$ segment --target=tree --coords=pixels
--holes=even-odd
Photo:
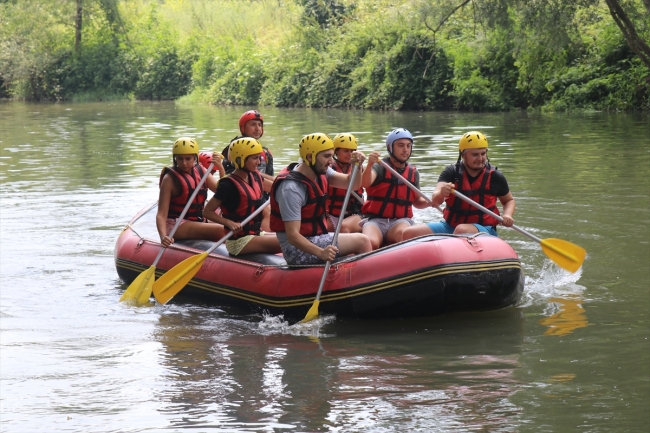
[[[636,27],[618,0],[605,0],[609,8],[611,15],[623,34],[630,48],[642,61],[650,69],[650,47],[646,41],[638,34]],[[650,17],[650,0],[643,0],[648,13],[646,16],[646,25]]]

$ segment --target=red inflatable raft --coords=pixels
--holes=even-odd
[[[328,273],[318,308],[321,314],[370,318],[432,316],[452,311],[497,309],[515,304],[521,297],[524,286],[524,276],[518,256],[504,240],[485,234],[471,236],[436,235],[424,236],[361,255],[345,257],[333,263]],[[325,265],[289,267],[281,255],[255,254],[236,257],[230,256],[223,245],[207,257],[200,270],[178,296],[198,298],[219,304],[294,318],[303,318],[313,303]],[[139,212],[121,233],[116,243],[115,259],[118,275],[127,284],[151,266],[161,247],[155,225],[156,203]],[[156,278],[188,257],[205,251],[215,243],[208,241],[178,241],[165,251],[156,268]]]

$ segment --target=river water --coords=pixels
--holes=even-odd
[[[306,330],[290,326],[279,317],[267,317],[191,302],[135,307],[117,302],[125,287],[116,275],[113,254],[115,239],[138,209],[156,200],[159,170],[170,161],[171,144],[179,135],[195,135],[203,149],[220,151],[237,132],[237,120],[244,107],[185,106],[173,103],[134,103],[32,104],[0,102],[1,279],[0,284],[0,431],[130,432],[163,431],[230,432],[574,432],[648,431],[650,392],[650,284],[650,119],[648,115],[615,113],[569,114],[510,113],[496,114],[393,112],[264,108],[265,133],[261,141],[274,152],[276,170],[298,158],[297,143],[304,133],[354,132],[363,151],[384,150],[383,139],[393,127],[406,127],[416,136],[412,162],[421,170],[423,192],[431,193],[441,169],[456,160],[457,138],[467,130],[479,129],[489,137],[491,162],[504,171],[517,202],[516,225],[542,238],[560,238],[582,245],[588,252],[583,268],[573,276],[551,264],[536,243],[512,230],[500,229],[500,235],[517,250],[526,273],[526,291],[519,305],[499,311],[457,314],[421,319],[366,321],[327,317]],[[416,212],[417,221],[439,218],[435,210]]]

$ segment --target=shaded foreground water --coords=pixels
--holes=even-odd
[[[650,220],[650,120],[648,116],[624,114],[550,115],[529,114],[387,113],[355,111],[265,109],[265,143],[274,151],[276,170],[297,158],[297,142],[304,133],[352,131],[359,137],[363,151],[383,150],[383,138],[392,127],[404,126],[417,136],[412,162],[421,170],[423,190],[430,193],[441,170],[456,159],[457,138],[468,129],[480,129],[489,136],[491,161],[505,173],[517,201],[516,224],[538,236],[563,238],[587,248],[588,256],[582,271],[570,276],[550,263],[535,243],[508,229],[499,232],[518,251],[527,275],[526,292],[519,306],[498,311],[406,320],[363,321],[326,317],[307,327],[290,327],[280,317],[264,317],[210,305],[179,301],[166,306],[130,307],[117,302],[124,288],[114,269],[113,245],[121,229],[140,208],[156,199],[159,168],[169,163],[171,143],[181,134],[195,135],[204,149],[220,150],[236,133],[237,120],[244,107],[181,106],[171,103],[77,104],[37,105],[0,103],[0,269],[0,431],[138,432],[153,431],[268,432],[272,431],[387,432],[648,431],[650,391],[649,311],[650,241],[646,228]],[[434,210],[416,213],[418,222],[439,217]]]

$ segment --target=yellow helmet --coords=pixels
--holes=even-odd
[[[484,134],[480,132],[476,131],[470,131],[462,136],[459,142],[459,152],[462,153],[467,149],[480,148],[488,148],[488,142]]]
[[[244,169],[245,161],[248,156],[259,154],[263,152],[263,149],[260,143],[254,138],[247,137],[238,139],[232,142],[229,147],[229,152],[228,159],[232,162],[236,169]]]
[[[357,150],[358,145],[358,141],[354,135],[347,133],[341,133],[336,135],[333,140],[334,148],[342,148],[346,149]]]
[[[314,134],[307,135],[303,137],[299,144],[299,150],[300,156],[305,163],[309,163],[306,157],[311,154],[312,158],[311,165],[315,164],[315,156],[320,152],[334,148],[334,144],[329,136],[323,133],[312,133]]]
[[[173,146],[173,155],[186,154],[196,154],[198,159],[199,151],[199,147],[197,142],[194,138],[186,137],[181,137],[176,140]]]

